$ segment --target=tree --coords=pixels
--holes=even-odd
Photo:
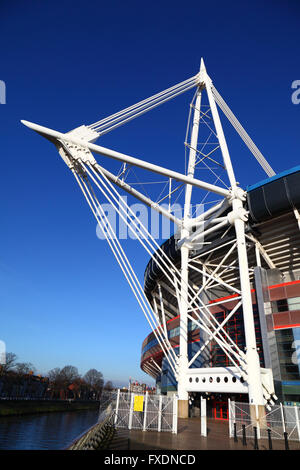
[[[61,398],[65,398],[68,394],[68,390],[71,390],[70,386],[80,379],[80,376],[76,367],[71,365],[67,365],[62,368],[55,368],[51,370],[47,374],[51,385],[52,391]]]
[[[48,377],[50,382],[53,383],[57,383],[60,379],[60,368],[56,368],[52,369],[48,372],[47,377]]]
[[[35,372],[35,369],[32,363],[16,363],[14,367],[14,371],[15,370],[17,374],[22,375],[26,375],[30,373],[31,372]]]
[[[98,390],[103,388],[104,379],[103,378],[103,374],[95,369],[90,369],[84,376],[83,378],[85,381],[91,388],[96,389]]]
[[[111,381],[107,381],[104,387],[104,390],[108,391],[112,391],[113,389],[113,383]]]
[[[0,365],[0,375],[4,375],[13,370],[15,370],[14,369],[16,365],[17,355],[13,353],[9,352],[5,354],[7,355],[6,356],[5,363]]]
[[[81,377],[80,376],[77,367],[70,365],[68,365],[63,367],[60,372],[61,377],[66,386],[70,385],[76,380]]]
[[[90,390],[88,391],[93,393],[93,398],[98,400],[100,396],[102,391],[104,382],[103,375],[100,371],[98,371],[95,369],[90,369],[84,376],[83,378],[89,389]]]

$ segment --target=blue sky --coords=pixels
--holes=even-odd
[[[32,362],[40,373],[46,373],[50,368],[73,364],[83,373],[93,367],[101,370],[107,380],[127,382],[129,376],[152,383],[139,368],[141,345],[150,329],[106,244],[96,237],[96,225],[71,175],[52,145],[22,125],[19,120],[25,119],[65,132],[82,124],[89,124],[197,74],[201,56],[216,87],[276,171],[280,172],[300,163],[300,106],[291,103],[292,81],[300,79],[299,56],[299,4],[295,1],[213,1],[206,3],[195,1],[111,2],[35,1],[0,2],[0,36],[1,46],[0,79],[6,83],[6,105],[0,105],[1,172],[0,339],[6,342],[7,350],[15,352],[20,361]],[[191,92],[103,137],[100,144],[184,172],[184,139]],[[228,144],[240,183],[244,187],[266,177],[251,156],[242,150],[228,128]],[[136,268],[141,278],[149,256],[142,251],[136,256],[136,241],[128,241],[127,250],[135,258]]]

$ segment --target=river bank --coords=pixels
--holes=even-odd
[[[98,410],[99,406],[99,401],[83,401],[61,400],[0,400],[0,417],[7,416],[13,416],[35,414],[68,411]]]
[[[92,426],[96,424],[98,419],[98,409],[93,410],[50,412],[10,416],[0,416],[0,452],[3,450],[60,450],[67,449],[77,437],[81,435]]]

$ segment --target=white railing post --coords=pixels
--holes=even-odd
[[[283,430],[284,434],[286,432],[285,421],[283,407],[282,403],[280,403],[281,416],[282,420]]]
[[[228,416],[229,432],[229,436],[230,438],[233,437],[232,426],[232,418],[231,401],[229,397],[228,399]]]
[[[161,432],[161,428],[162,414],[162,395],[160,395],[159,398],[159,402],[158,419],[158,432]]]
[[[129,419],[128,429],[131,429],[132,427],[133,412],[134,400],[134,393],[132,393],[131,398],[130,404]]]
[[[143,431],[146,431],[147,416],[148,402],[148,390],[145,395],[144,412],[143,427]]]
[[[235,401],[231,401],[231,417],[232,421],[231,432],[231,437],[234,437],[234,424],[236,421],[236,405]]]
[[[119,407],[120,393],[120,389],[118,389],[117,394],[116,406],[115,411],[114,424],[116,425],[118,417]]]
[[[174,394],[173,399],[173,419],[172,432],[176,434],[177,434],[177,430],[178,416],[178,402],[176,394]]]
[[[261,435],[260,434],[260,426],[259,415],[258,410],[258,406],[257,404],[255,405],[256,419],[257,435],[257,439],[260,439]]]
[[[295,414],[296,421],[296,425],[298,433],[298,439],[300,442],[300,426],[299,422],[298,407],[296,406],[294,406]]]
[[[202,397],[201,398],[201,436],[207,437],[207,422],[206,403],[206,399]]]

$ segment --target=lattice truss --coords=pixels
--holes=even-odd
[[[255,263],[260,255],[269,266],[271,262],[258,241],[251,235],[246,235],[246,250],[255,254],[253,264],[241,266],[237,220],[247,222],[247,213],[244,208],[245,192],[237,185],[219,115],[220,108],[269,177],[275,174],[270,166],[214,87],[202,60],[200,73],[151,97],[88,126],[82,126],[64,134],[41,126],[23,121],[27,125],[54,143],[59,153],[72,172],[99,226],[164,354],[175,377],[179,379],[181,363],[170,342],[166,322],[179,312],[182,317],[180,336],[186,343],[188,334],[187,327],[189,319],[204,333],[206,340],[200,344],[198,351],[188,363],[188,368],[202,354],[212,341],[216,342],[245,381],[249,381],[249,360],[246,353],[240,349],[226,331],[226,323],[242,305],[245,287],[241,286],[241,267],[251,277]],[[180,95],[195,89],[190,105],[184,147],[185,171],[181,173],[96,145],[95,141],[103,135]],[[103,200],[108,202],[159,268],[161,275],[150,296],[145,294],[144,289],[126,252],[101,204]],[[181,250],[181,261],[179,265],[173,262],[124,198],[120,197],[120,189],[173,222],[177,231],[177,250]],[[223,322],[219,323],[211,312],[210,300],[217,297],[220,290],[236,295],[237,304],[227,315]],[[102,155],[121,162],[121,167],[114,173],[98,163],[92,153]],[[162,370],[154,360],[143,367],[145,371],[154,377]],[[174,209],[174,203],[184,200],[184,214],[177,213]],[[217,233],[220,241],[217,247],[210,249],[210,237]],[[194,212],[196,206],[191,203],[192,189],[194,200],[204,208],[200,215]],[[146,171],[152,176],[145,181],[141,181],[141,174]],[[268,391],[264,391],[265,400],[270,398]],[[187,250],[187,257],[183,257],[183,248]]]

